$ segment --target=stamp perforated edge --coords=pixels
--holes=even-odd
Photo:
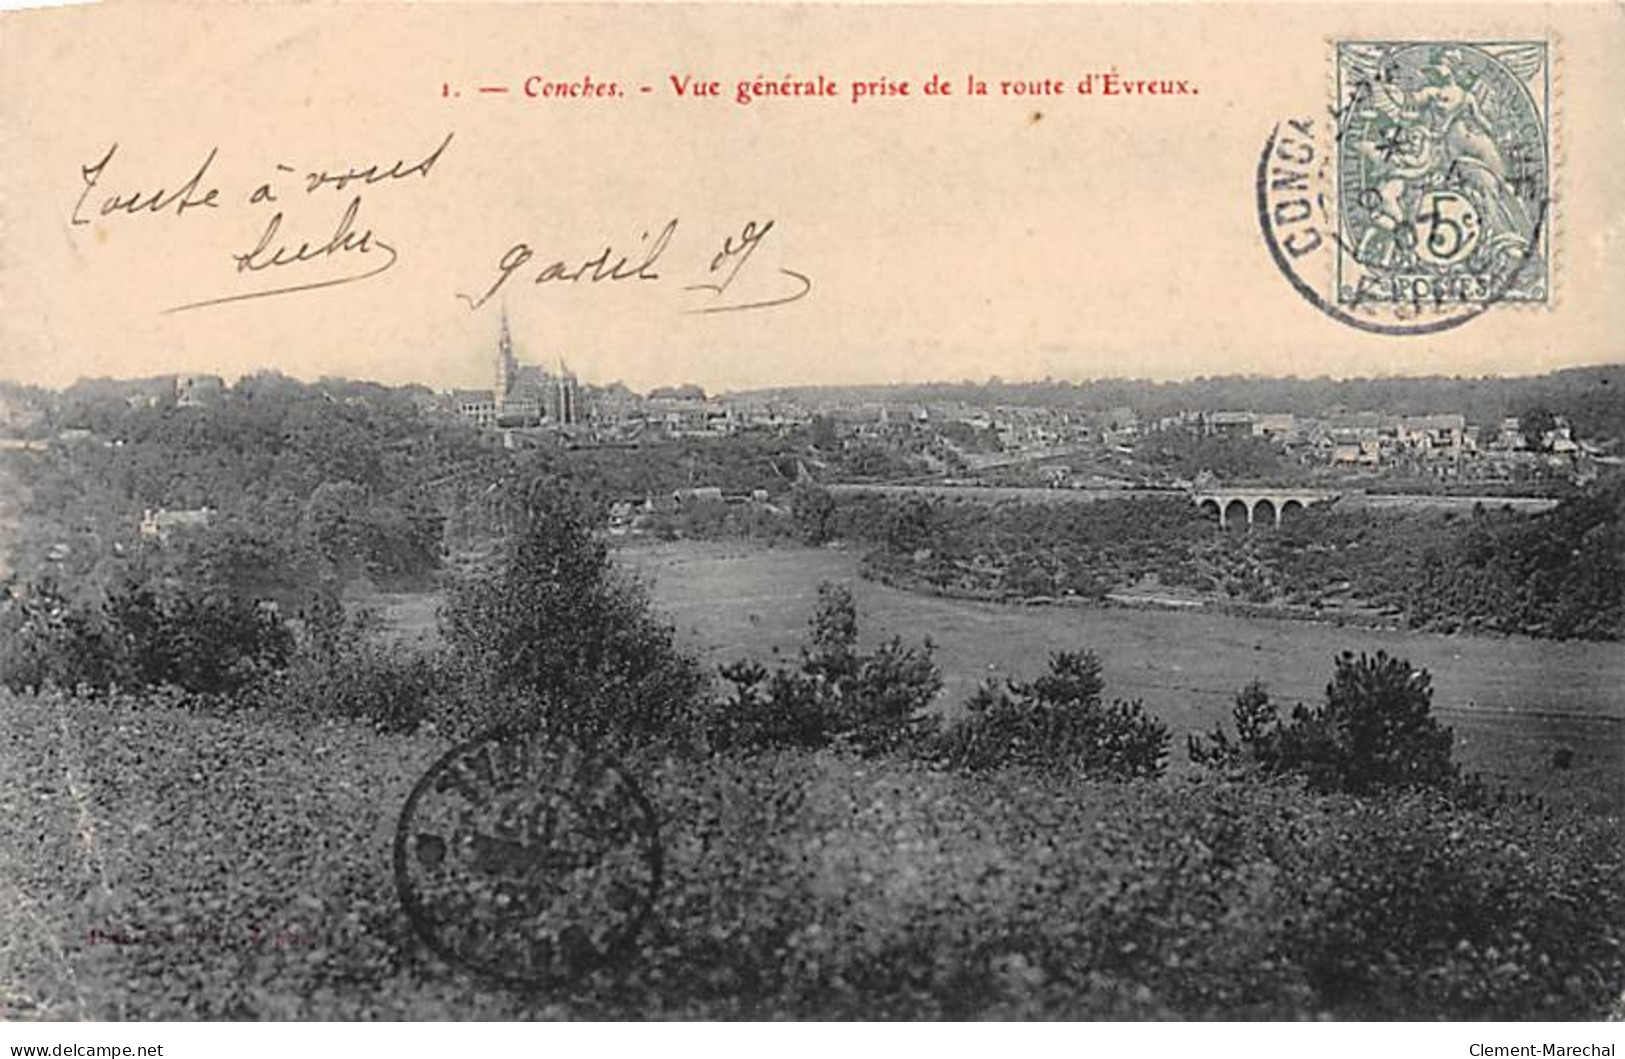
[[[1565,272],[1564,179],[1566,172],[1565,136],[1563,129],[1563,43],[1561,33],[1547,25],[1539,36],[1530,33],[1478,34],[1471,39],[1436,37],[1441,43],[1480,44],[1501,40],[1543,41],[1546,47],[1546,108],[1548,201],[1545,232],[1548,279],[1546,297],[1539,301],[1498,301],[1493,308],[1498,312],[1554,312],[1561,307]],[[1342,102],[1340,81],[1339,44],[1378,39],[1355,33],[1331,33],[1322,37],[1324,93],[1329,103],[1326,114],[1328,126],[1334,130]],[[1331,194],[1325,210],[1330,228],[1341,232],[1336,135],[1333,131],[1328,141]],[[1327,281],[1336,284],[1337,263],[1333,261]]]

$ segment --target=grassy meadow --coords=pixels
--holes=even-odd
[[[1625,896],[1620,820],[1622,650],[1617,646],[1410,635],[1178,611],[1016,608],[904,593],[857,579],[855,556],[836,550],[679,543],[624,548],[618,560],[649,582],[657,606],[707,663],[796,652],[823,579],[852,584],[866,638],[932,636],[948,681],[940,708],[952,712],[980,679],[1039,671],[1050,648],[1092,647],[1104,658],[1108,695],[1140,697],[1175,729],[1175,776],[1160,781],[1094,782],[1003,772],[967,777],[904,761],[800,750],[694,760],[650,755],[627,763],[658,812],[666,872],[650,922],[627,963],[541,992],[502,988],[434,955],[402,916],[389,861],[396,820],[409,789],[450,742],[430,727],[408,735],[269,709],[193,708],[165,692],[94,699],[0,694],[0,1019],[1103,1018],[1581,1019],[1623,1015]],[[1556,813],[1527,802],[1478,812],[1425,794],[1370,800],[1184,775],[1182,737],[1225,718],[1235,687],[1259,676],[1285,701],[1318,698],[1337,650],[1381,647],[1432,669],[1438,702],[1468,767],[1581,811]],[[374,598],[393,637],[433,636],[434,595]]]
[[[1025,607],[912,593],[860,579],[855,552],[730,542],[685,541],[627,546],[616,553],[624,566],[648,584],[658,608],[675,627],[681,642],[713,667],[744,657],[793,657],[803,638],[823,579],[848,583],[856,594],[865,639],[931,637],[945,678],[939,708],[952,715],[983,679],[1037,675],[1051,650],[1090,647],[1102,657],[1108,697],[1137,698],[1175,730],[1173,768],[1184,767],[1183,737],[1228,721],[1234,694],[1250,680],[1261,679],[1282,706],[1320,701],[1337,652],[1386,650],[1432,672],[1435,710],[1455,730],[1458,758],[1489,781],[1567,804],[1586,804],[1614,813],[1625,812],[1625,644],[1418,633],[1180,610],[1071,606]],[[388,630],[405,639],[432,636],[437,596],[391,595],[375,600]],[[1555,767],[1554,757],[1565,748],[1572,755],[1566,768]]]

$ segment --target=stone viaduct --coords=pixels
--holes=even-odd
[[[1299,512],[1311,505],[1334,502],[1341,494],[1326,490],[1255,486],[1218,487],[1200,488],[1192,490],[1193,501],[1199,508],[1216,516],[1220,527],[1224,529],[1237,520],[1242,520],[1250,527],[1265,518],[1277,527],[1294,512]]]

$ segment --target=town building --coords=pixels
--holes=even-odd
[[[1458,414],[1437,414],[1435,415],[1407,416],[1401,421],[1400,440],[1413,449],[1458,451],[1465,445],[1466,427],[1465,416]]]
[[[1528,440],[1522,430],[1520,420],[1516,417],[1504,417],[1500,423],[1494,447],[1501,449],[1514,451],[1523,450],[1529,447]]]
[[[1206,416],[1203,423],[1203,432],[1212,436],[1240,438],[1253,436],[1255,415],[1246,411],[1216,411]]]
[[[492,391],[476,389],[459,389],[451,392],[450,401],[453,408],[458,414],[481,426],[495,426],[497,421],[497,408]]]
[[[1296,416],[1291,413],[1259,413],[1253,417],[1252,432],[1255,436],[1277,441],[1291,441],[1297,438],[1299,430]]]
[[[222,377],[211,375],[177,375],[174,381],[175,406],[183,408],[215,406],[223,402],[225,397],[225,385]]]
[[[1563,416],[1555,416],[1553,428],[1545,432],[1542,442],[1545,449],[1553,454],[1572,455],[1580,451],[1580,445],[1575,441],[1569,420]]]
[[[457,413],[481,426],[522,427],[573,427],[585,422],[588,414],[579,382],[560,357],[557,373],[538,365],[520,363],[516,353],[506,313],[501,319],[492,383],[490,390],[454,390],[449,396],[451,406]]]

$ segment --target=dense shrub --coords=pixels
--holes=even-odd
[[[1278,712],[1270,699],[1266,685],[1262,681],[1252,680],[1237,693],[1232,710],[1232,719],[1237,732],[1234,738],[1219,724],[1209,735],[1187,735],[1187,755],[1194,764],[1236,776],[1244,776],[1271,766],[1277,758],[1273,738],[1280,721]]]
[[[11,601],[0,621],[0,680],[13,689],[53,686],[70,689],[81,686],[104,691],[115,686],[131,689],[171,686],[202,695],[227,695],[246,688],[285,665],[294,645],[290,630],[274,609],[211,585],[128,582],[114,589],[99,607],[82,600],[70,600],[52,584],[42,585]]]
[[[1545,813],[1526,805],[1464,810],[1436,791],[1416,791],[1382,799],[1332,799],[1309,811],[1328,828],[1316,839],[1279,849],[1278,863],[1298,913],[1278,944],[1326,1009],[1365,1018],[1405,1019],[1428,1011],[1475,1019],[1580,1018],[1588,1005],[1600,1017],[1604,989],[1618,992],[1623,982],[1621,887],[1597,874],[1621,869],[1621,836],[1585,826],[1582,816]]]
[[[294,643],[288,627],[275,611],[243,596],[177,586],[158,588],[131,584],[109,598],[105,610],[110,634],[116,639],[122,684],[133,688],[172,685],[198,694],[220,695],[237,691],[285,665]]]
[[[1092,652],[1058,652],[1051,656],[1049,673],[1030,681],[1008,680],[1003,688],[984,686],[967,702],[967,715],[944,734],[941,753],[954,768],[974,770],[1013,766],[1049,771],[1073,772],[1092,777],[1121,779],[1159,776],[1165,767],[1170,737],[1168,726],[1146,713],[1140,701],[1103,703],[1100,661]]]
[[[462,707],[462,669],[447,652],[388,642],[378,637],[375,620],[368,611],[348,612],[337,601],[321,600],[301,612],[301,636],[285,670],[255,688],[250,700],[272,710],[310,722],[334,718],[361,719],[389,732],[411,732],[424,722],[458,714]]]
[[[817,748],[839,743],[865,754],[895,753],[918,747],[935,731],[936,719],[925,712],[943,684],[929,641],[912,648],[895,636],[868,653],[859,649],[857,612],[850,589],[826,582],[819,587],[819,603],[797,667],[768,668],[747,660],[724,667],[722,674],[733,686],[732,695],[719,704],[712,726],[712,744],[719,749],[786,747]]]
[[[354,482],[342,481],[320,483],[304,502],[300,531],[312,552],[320,558],[325,575],[343,582],[363,576],[382,583],[410,582],[438,570],[445,522],[427,490],[411,490],[385,501],[375,498],[368,489]]]
[[[614,569],[605,542],[594,534],[580,504],[563,490],[546,484],[532,490],[527,517],[504,542],[501,561],[492,569],[475,572],[451,585],[441,612],[441,634],[448,650],[467,671],[464,712],[450,720],[455,730],[473,731],[492,725],[545,727],[584,740],[622,742],[682,739],[692,732],[704,681],[698,666],[675,646],[671,629],[657,620],[641,587]]]
[[[0,683],[16,692],[53,687],[71,689],[82,686],[105,690],[115,680],[115,646],[96,610],[69,599],[54,582],[45,581],[12,595],[9,589],[0,608]]]
[[[1457,535],[1428,549],[1408,600],[1411,625],[1429,628],[1474,628],[1555,638],[1618,639],[1625,634],[1625,478],[1615,478],[1538,515],[1526,518],[1478,510]]]
[[[499,989],[428,954],[400,913],[388,858],[394,818],[412,785],[445,744],[336,721],[295,728],[251,711],[215,718],[130,698],[26,700],[0,693],[0,784],[41,791],[75,775],[79,799],[12,797],[0,824],[9,877],[34,898],[7,952],[22,960],[47,941],[62,981],[29,974],[30,991],[57,1015],[81,1018],[1172,1018],[1597,1019],[1625,987],[1625,870],[1618,821],[1511,806],[1491,813],[1463,811],[1428,791],[1384,799],[1317,797],[1273,785],[1052,782],[1008,770],[969,777],[904,763],[798,751],[700,760],[637,754],[627,764],[659,811],[666,873],[654,916],[627,964],[540,995]],[[95,862],[79,842],[84,811],[98,824]],[[143,940],[63,945],[97,930]]]
[[[1264,772],[1302,775],[1313,789],[1361,794],[1387,789],[1456,787],[1461,772],[1452,759],[1452,732],[1433,717],[1430,673],[1412,668],[1409,662],[1379,651],[1373,656],[1345,652],[1338,657],[1324,704],[1312,709],[1298,704],[1289,719],[1282,722],[1262,685],[1256,682],[1241,691],[1233,712],[1239,743],[1218,729],[1210,738],[1191,737],[1189,754],[1196,763],[1231,768],[1250,765]]]
[[[791,517],[797,533],[807,543],[817,545],[829,540],[832,530],[831,521],[835,512],[836,502],[828,490],[807,479],[800,479],[792,488],[789,496]]]

